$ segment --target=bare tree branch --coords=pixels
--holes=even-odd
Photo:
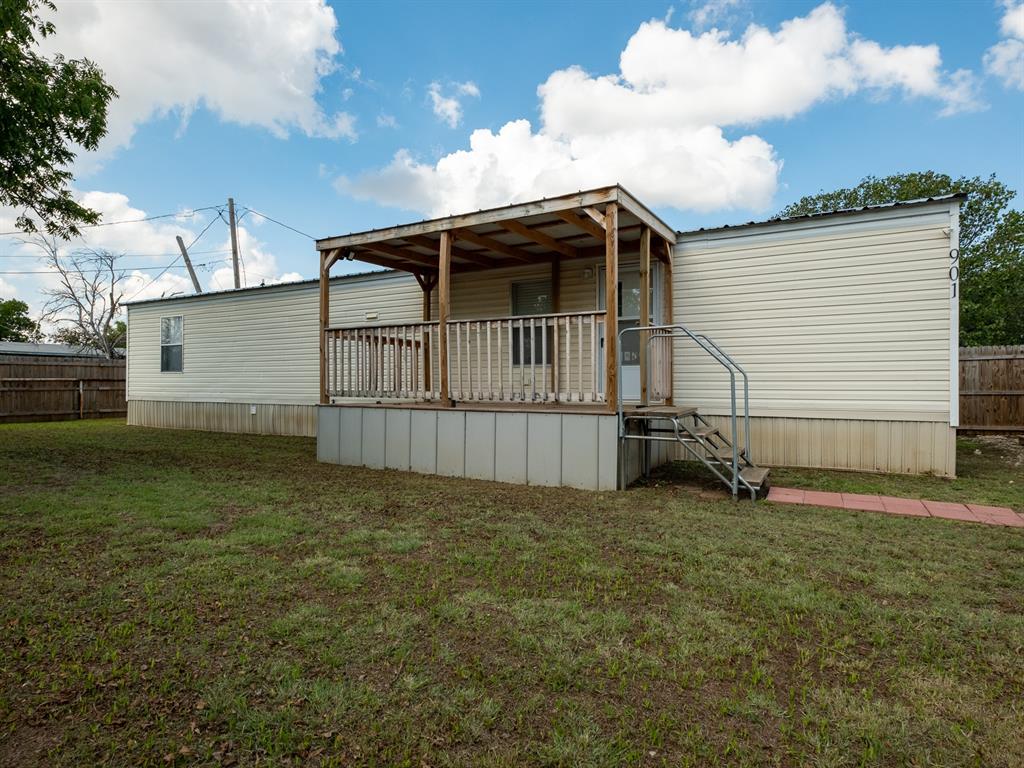
[[[127,274],[118,264],[121,255],[105,250],[81,249],[66,256],[60,255],[57,239],[45,236],[38,236],[27,241],[43,250],[43,259],[57,277],[57,286],[42,291],[48,298],[43,310],[42,319],[64,328],[56,335],[78,340],[83,345],[101,352],[106,358],[113,359],[118,356],[118,347],[124,343],[123,324],[116,322],[121,311]]]

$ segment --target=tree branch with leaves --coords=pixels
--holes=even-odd
[[[42,231],[66,239],[79,235],[81,225],[98,223],[100,214],[76,202],[68,185],[72,179],[70,168],[79,147],[94,151],[107,131],[107,109],[116,92],[104,79],[103,72],[89,59],[67,59],[59,54],[47,58],[38,52],[38,42],[56,33],[54,23],[44,19],[42,13],[56,11],[51,0],[1,0],[0,5],[0,202],[21,211],[15,224],[20,231],[31,234]]]

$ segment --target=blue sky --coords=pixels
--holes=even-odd
[[[247,7],[228,5],[198,14],[194,5],[96,3],[94,10],[58,4],[56,49],[89,56],[105,68],[124,97],[103,150],[78,165],[75,188],[102,209],[108,222],[224,203],[227,197],[317,237],[412,220],[433,214],[575,189],[589,181],[623,182],[679,229],[763,219],[804,194],[854,183],[865,175],[931,169],[956,175],[995,174],[1015,189],[1024,190],[1024,70],[1015,6],[993,1],[917,3],[863,2],[825,7],[820,3],[716,0],[711,3],[350,3],[267,6],[257,24],[243,18]],[[125,265],[143,267],[132,290],[146,296],[186,289],[180,264],[149,285],[175,249],[174,231],[191,240],[209,221],[206,214],[126,228],[112,225],[89,242],[135,254]],[[249,214],[242,254],[249,252],[250,281],[316,276],[316,258],[311,240]],[[509,138],[492,159],[505,181],[495,182],[464,166],[438,176],[438,161],[469,146],[472,131],[498,132],[517,119],[530,121],[519,150]],[[842,26],[842,49],[829,54],[829,67],[850,68],[815,84],[815,32],[795,43],[781,32],[793,20]],[[36,307],[47,276],[10,274],[34,269],[32,259],[0,259],[0,295],[15,293]],[[729,73],[730,41],[741,42],[752,24],[777,45],[770,58],[750,47],[735,76],[757,82],[737,86]],[[625,133],[592,135],[591,125],[627,119],[641,100],[652,113]],[[655,79],[666,71],[681,82],[658,96],[659,85],[620,78],[620,57],[632,45],[631,76]],[[223,259],[227,228],[217,221],[193,249],[214,251],[205,260]],[[189,42],[187,47],[132,43],[149,25]],[[574,170],[518,179],[520,168],[568,163],[573,153]],[[706,54],[678,53],[713,27],[721,30]],[[552,75],[579,67],[578,82],[555,82]],[[201,271],[209,287],[228,287],[212,280],[222,261]],[[399,150],[408,160],[402,169],[384,172]],[[25,252],[8,236],[0,244],[6,255]],[[793,71],[779,61],[791,54],[807,66]],[[487,152],[475,152],[467,162],[488,161]],[[601,106],[600,89],[611,88],[612,98]],[[672,148],[663,164],[659,141]],[[548,82],[546,102],[537,92]]]

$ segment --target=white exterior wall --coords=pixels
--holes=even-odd
[[[956,299],[950,277],[950,249],[956,245],[957,202],[928,204],[682,236],[674,254],[673,310],[676,320],[709,336],[746,369],[750,377],[750,400],[755,459],[767,463],[953,474],[957,391]],[[723,416],[729,413],[728,374],[706,354],[690,342],[677,346],[673,370],[675,403],[697,406],[703,414]],[[918,443],[919,429],[893,430],[894,421],[942,427],[939,439],[930,428],[927,452]],[[826,435],[861,434],[876,450],[846,449]],[[784,432],[798,442],[806,430],[809,449],[798,450],[777,437]]]
[[[319,401],[318,286],[314,282],[292,286],[195,297],[129,306],[128,316],[127,400],[286,404],[314,405]],[[422,313],[422,294],[412,275],[386,273],[342,279],[331,284],[331,324],[367,324],[366,312],[378,312],[379,319],[372,322],[419,321]],[[160,372],[160,317],[183,315],[183,373]]]

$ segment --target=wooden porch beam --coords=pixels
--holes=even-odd
[[[411,250],[398,247],[383,243],[370,243],[360,247],[360,253],[364,250],[373,251],[399,259],[403,259],[419,265],[438,270],[438,262],[436,258],[415,252]]]
[[[560,256],[554,256],[551,261],[552,308],[554,313],[561,313],[561,308],[560,286],[561,282],[561,260]]]
[[[459,259],[484,267],[491,268],[501,266],[499,262],[483,254],[476,253],[458,248],[453,245],[451,249],[452,259]],[[433,240],[429,237],[417,235],[411,235],[403,239],[411,243],[436,251],[439,247],[439,241]]]
[[[602,226],[597,224],[588,217],[584,218],[571,211],[562,211],[554,213],[559,219],[580,229],[599,240],[603,240],[605,236],[605,232]]]
[[[672,248],[671,244],[662,239],[662,247],[658,250],[664,252],[665,256],[662,272],[662,298],[663,302],[661,323],[670,326],[673,322],[673,279]],[[673,370],[674,366],[668,365],[669,385],[665,400],[666,405],[673,405]]]
[[[330,323],[329,298],[329,278],[330,266],[333,262],[329,253],[323,252],[320,255],[319,286],[319,322],[320,326],[319,339],[319,401],[321,405],[329,403],[327,380],[328,365],[326,335]]]
[[[457,237],[497,253],[503,254],[520,263],[535,263],[538,259],[537,255],[524,252],[517,248],[485,235],[481,235],[469,229],[461,229],[454,232]]]
[[[439,392],[441,404],[447,408],[452,404],[449,395],[447,326],[449,317],[450,301],[450,275],[452,236],[451,232],[445,231],[441,233],[439,248],[439,268],[438,287],[439,291],[438,336],[439,377]]]
[[[650,284],[651,230],[646,226],[641,230],[640,247],[640,312],[639,323],[641,327],[651,325],[650,318]],[[640,397],[643,405],[649,405],[648,388],[648,358],[647,341],[650,333],[642,330],[639,334]]]
[[[422,267],[416,267],[406,264],[396,264],[395,259],[391,258],[387,258],[365,251],[360,251],[354,250],[349,252],[352,260],[356,260],[390,269],[414,272],[423,269]]]
[[[672,251],[672,245],[662,238],[659,238],[660,242],[659,246],[654,249],[655,256],[661,263],[666,264],[671,263]]]
[[[404,239],[407,234],[425,234],[443,231],[451,231],[477,225],[495,223],[505,220],[544,214],[560,210],[599,205],[616,200],[619,188],[612,186],[564,196],[472,213],[463,214],[377,230],[321,239],[317,241],[317,250],[322,250],[398,238]]]
[[[605,222],[603,213],[596,208],[588,206],[583,208],[583,210],[601,229],[603,233],[604,230]]]
[[[436,287],[438,277],[436,273],[420,274],[422,273],[414,273],[415,278],[420,287],[423,294],[422,317],[423,321],[429,322],[431,318],[431,297],[434,287]]]
[[[605,375],[606,381],[605,396],[608,409],[613,412],[617,412],[618,398],[618,386],[617,371],[618,353],[617,349],[618,305],[618,205],[610,202],[605,208],[605,304],[606,308],[605,325]]]
[[[568,258],[578,258],[577,248],[560,241],[542,232],[530,228],[515,220],[505,220],[497,223],[509,231],[528,239]]]

